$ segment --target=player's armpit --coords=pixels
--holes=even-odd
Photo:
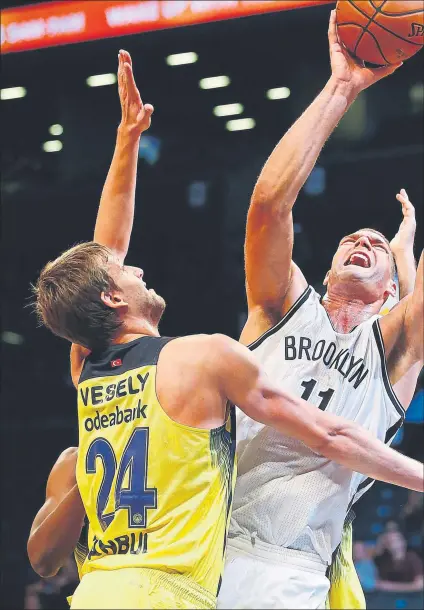
[[[69,448],[60,455],[49,476],[46,491],[46,501],[37,514],[32,525],[27,547],[29,559],[33,568],[40,576],[47,577],[56,574],[65,561],[73,551],[78,541],[84,521],[85,512],[77,486],[75,471],[77,455],[77,448]]]

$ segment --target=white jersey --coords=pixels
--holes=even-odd
[[[230,530],[230,540],[237,536],[257,538],[265,543],[303,551],[315,555],[322,563],[330,564],[332,555],[340,542],[344,521],[351,506],[371,485],[373,481],[316,454],[299,441],[282,435],[272,428],[256,422],[237,409],[238,471]],[[391,441],[404,420],[404,410],[393,392],[387,373],[383,342],[377,315],[345,334],[335,331],[317,293],[309,286],[280,322],[249,346],[261,363],[271,380],[322,409],[356,422],[387,443]]]

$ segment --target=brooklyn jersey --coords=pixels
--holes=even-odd
[[[162,409],[156,394],[156,374],[160,351],[170,338],[143,337],[128,343],[110,346],[106,351],[87,357],[78,388],[79,448],[77,466],[77,480],[89,523],[87,546],[81,542],[76,551],[81,576],[94,570],[113,570],[123,568],[149,568],[183,576],[197,591],[201,589],[211,600],[216,598],[223,567],[225,545],[235,477],[234,457],[235,451],[235,419],[233,406],[225,425],[213,430],[197,429],[174,422]]]
[[[323,563],[330,564],[333,552],[340,543],[344,521],[351,506],[370,486],[374,481],[315,454],[301,442],[283,435],[269,427],[254,421],[237,410],[238,472],[230,529],[230,538],[236,536],[255,537],[269,544],[300,550],[317,555]],[[309,286],[279,323],[265,333],[250,346],[271,379],[321,409],[356,422],[387,444],[392,440],[404,419],[404,410],[395,395],[388,379],[383,343],[377,315],[345,334],[336,332],[316,292]]]

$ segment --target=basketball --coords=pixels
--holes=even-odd
[[[420,0],[385,0],[338,0],[337,5],[337,22],[339,39],[352,54],[362,60],[373,64],[382,65],[393,64],[408,59],[420,50],[424,43],[424,2]]]

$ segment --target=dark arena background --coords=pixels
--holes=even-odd
[[[43,502],[47,475],[62,449],[77,445],[76,395],[70,380],[68,345],[40,327],[29,307],[30,286],[45,263],[76,242],[91,239],[101,190],[111,161],[120,111],[115,75],[119,48],[127,49],[132,55],[136,80],[144,101],[155,105],[151,129],[141,138],[135,222],[128,262],[143,267],[146,279],[169,303],[160,331],[164,335],[222,332],[238,339],[246,314],[243,260],[243,243],[247,209],[256,177],[275,144],[322,88],[330,74],[327,35],[329,13],[334,3],[316,2],[299,10],[286,10],[301,2],[274,2],[273,13],[260,2],[191,2],[145,2],[106,2],[128,12],[114,14],[115,22],[125,24],[111,34],[100,30],[89,39],[77,39],[78,23],[65,22],[48,38],[9,25],[33,8],[26,2],[2,2],[1,157],[2,250],[1,520],[2,608],[67,608],[66,596],[75,589],[76,577],[72,560],[54,578],[42,580],[30,568],[25,545],[33,518]],[[405,187],[417,213],[416,256],[423,248],[423,53],[417,54],[393,75],[360,95],[327,144],[294,209],[295,233],[294,258],[312,285],[322,293],[322,282],[340,237],[360,227],[374,227],[392,239],[401,221],[401,207],[394,196]],[[422,495],[377,483],[357,505],[355,524],[355,558],[369,608],[423,608],[422,584],[389,591],[379,586],[379,575],[373,560],[387,531],[398,530],[418,557],[423,538]],[[424,457],[422,375],[412,405],[395,443],[398,450],[422,461]],[[223,77],[215,88],[202,88],[198,83],[208,77]],[[78,12],[103,2],[65,2],[60,5],[79,5]],[[199,20],[185,26],[178,10]],[[54,17],[57,3],[51,2],[40,6]]]

